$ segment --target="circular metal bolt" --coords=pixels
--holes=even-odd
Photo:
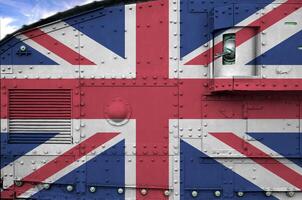
[[[144,196],[147,195],[148,191],[145,189],[141,189],[140,193]]]
[[[27,48],[25,47],[27,46],[22,45],[21,47],[20,45],[20,51],[24,52],[24,50],[25,52]]]
[[[170,195],[170,191],[169,190],[165,190],[164,193],[165,196],[169,196]]]
[[[90,192],[92,193],[96,192],[96,187],[91,186],[89,189]]]
[[[117,194],[123,194],[124,193],[124,189],[122,188],[118,188],[117,192],[119,193]]]
[[[193,196],[191,197],[195,197],[194,198],[198,196],[198,192],[196,191],[192,191],[191,195]]]
[[[69,192],[73,191],[73,186],[72,185],[68,185],[66,188],[67,191]]]
[[[48,190],[50,188],[50,184],[46,183],[43,184],[43,189]]]
[[[221,192],[218,190],[214,192],[214,194],[216,197],[220,197],[221,196]]]
[[[18,187],[21,187],[23,184],[23,182],[21,181],[15,181],[15,185]]]
[[[293,197],[295,194],[295,192],[294,191],[290,191],[285,194],[289,197]]]
[[[272,193],[271,191],[267,191],[266,193],[265,191],[265,195],[268,197],[269,197],[273,194]]]
[[[239,197],[243,197],[244,196],[244,192],[237,192],[237,196]]]

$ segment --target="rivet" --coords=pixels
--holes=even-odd
[[[198,192],[196,191],[192,191],[191,195],[193,196],[191,197],[195,197],[194,198],[198,196]]]
[[[73,191],[73,186],[72,185],[68,185],[66,188],[67,191],[69,192]]]
[[[242,191],[238,192],[237,193],[238,198],[239,197],[243,197],[244,196],[244,192],[240,192]]]
[[[217,191],[214,192],[214,194],[216,197],[220,197],[221,196],[221,192],[217,190]]]
[[[289,197],[293,197],[295,194],[295,192],[294,191],[290,191],[285,194]]]
[[[164,193],[165,196],[169,196],[170,195],[170,191],[169,190],[165,190]]]
[[[271,191],[267,191],[266,193],[265,191],[265,196],[269,197],[270,195],[271,197],[272,193]]]
[[[117,194],[123,194],[124,193],[124,189],[122,188],[118,188],[117,192],[119,193]]]
[[[148,191],[145,189],[141,189],[140,192],[143,196],[147,195]]]
[[[15,185],[18,187],[21,187],[23,184],[23,182],[21,181],[15,181]]]
[[[24,45],[20,46],[20,51],[24,52],[25,50],[26,52],[26,47],[27,46]]]
[[[96,188],[92,186],[92,187],[89,188],[89,191],[92,193],[96,192]]]
[[[46,183],[44,183],[43,186],[44,189],[47,190],[50,188],[50,184]]]

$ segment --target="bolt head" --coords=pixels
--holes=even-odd
[[[196,191],[192,191],[191,195],[193,196],[191,197],[195,197],[194,198],[198,196],[198,192]]]
[[[72,185],[68,185],[66,188],[66,190],[70,192],[73,191],[73,186]]]
[[[124,189],[122,188],[118,188],[117,192],[119,193],[117,194],[123,194],[124,193]]]
[[[294,191],[290,191],[285,194],[289,197],[293,197],[295,194],[295,192]]]
[[[268,191],[264,194],[268,197],[272,195],[272,192],[270,191]]]
[[[89,189],[90,192],[92,193],[96,192],[96,187],[91,186]]]
[[[170,191],[169,190],[165,190],[164,193],[165,196],[169,196],[170,195]]]
[[[46,183],[43,184],[43,189],[48,190],[50,188],[50,184]]]
[[[27,49],[25,45],[21,45],[23,46],[20,46],[20,51],[22,51],[23,52],[27,50],[25,49]]]
[[[23,184],[23,182],[21,181],[15,181],[15,185],[18,187],[21,187]]]
[[[243,197],[244,195],[244,193],[242,192],[237,192],[237,196],[239,197]]]
[[[221,196],[221,192],[218,190],[214,192],[214,194],[216,197],[220,197]]]
[[[141,189],[140,193],[144,196],[145,195],[147,195],[148,191],[145,189]]]

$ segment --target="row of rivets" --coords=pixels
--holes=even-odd
[[[293,191],[289,191],[285,194],[289,197],[293,197],[295,194],[295,192]],[[192,197],[194,198],[198,196],[198,192],[194,190],[194,191],[191,192]],[[221,196],[221,192],[219,191],[215,191],[214,194],[214,196],[219,197]],[[237,191],[237,195],[238,197],[242,197],[244,196],[244,192],[239,191],[238,193]],[[266,193],[265,191],[265,195],[268,197],[269,197],[273,194],[272,193],[271,191],[267,191]]]
[[[198,196],[198,192],[196,191],[192,191],[192,193],[191,194],[193,198],[194,196],[194,198]],[[214,196],[219,197],[221,196],[221,192],[219,191],[215,191],[214,194]]]
[[[74,190],[74,186],[72,185],[68,185],[67,184],[66,189],[68,192],[72,192]],[[43,189],[47,190],[50,189],[50,184],[46,183],[45,183],[42,185]],[[144,196],[148,194],[148,190],[146,189],[142,189],[141,188],[140,193]],[[97,187],[92,186],[88,188],[91,193],[95,193],[97,189],[95,188]],[[15,181],[15,185],[18,187],[21,187],[23,184],[23,182],[21,181]],[[122,194],[124,193],[124,189],[122,188],[118,188],[117,190],[118,194]],[[165,190],[164,193],[165,196],[169,196],[170,195],[170,191],[169,190]]]

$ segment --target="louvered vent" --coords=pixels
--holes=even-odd
[[[67,144],[72,142],[71,129],[72,125],[71,114],[72,110],[71,99],[71,90],[51,89],[15,89],[9,91],[9,143],[46,143]]]

